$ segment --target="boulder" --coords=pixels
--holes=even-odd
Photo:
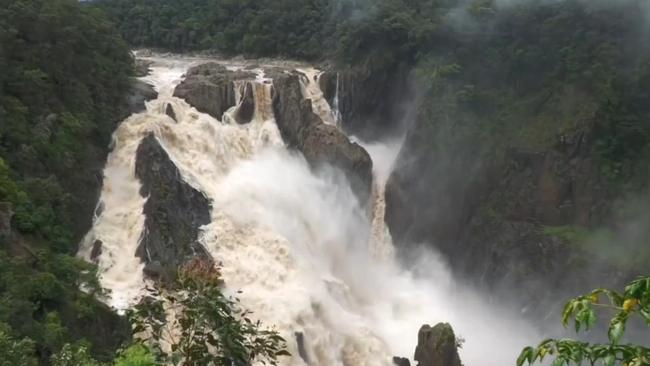
[[[418,366],[462,366],[458,351],[458,347],[456,337],[452,328],[448,323],[439,323],[433,327],[424,324],[419,331],[418,336],[418,343],[415,352],[414,359]]]
[[[146,76],[150,74],[150,67],[153,63],[152,61],[143,59],[136,58],[135,63],[135,76],[138,77],[142,77]]]
[[[278,68],[269,68],[264,70],[266,76],[273,80],[273,110],[277,125],[285,142],[292,148],[301,151],[309,163],[315,167],[326,164],[339,168],[349,180],[352,188],[362,205],[367,204],[371,190],[372,176],[372,161],[367,152],[359,145],[350,141],[345,134],[335,127],[326,124],[313,112],[311,102],[303,97],[300,81],[301,74]],[[239,102],[239,107],[234,117],[238,123],[250,123],[255,111],[255,87],[252,82],[255,78],[255,74],[247,71],[231,71],[216,63],[208,63],[193,68],[188,71],[186,78],[175,90],[174,95],[184,99],[198,110],[211,115],[216,118],[221,119],[224,112]],[[235,101],[235,80],[241,87],[241,101]]]
[[[337,71],[326,71],[321,74],[318,80],[319,86],[322,92],[324,97],[330,105],[334,105],[334,100],[337,94],[338,82],[339,75]]]
[[[284,140],[292,147],[302,152],[308,162],[316,166],[326,163],[338,168],[344,172],[349,180],[352,188],[363,206],[368,202],[372,180],[372,161],[368,153],[359,145],[350,141],[344,133],[334,126],[325,124],[312,110],[311,102],[303,97],[298,74],[276,73],[273,76],[274,86],[274,96],[273,105],[276,122]]]
[[[203,194],[183,181],[179,171],[153,134],[149,134],[138,146],[136,160],[136,175],[142,184],[140,195],[148,198],[144,206],[145,222],[144,233],[136,253],[147,265],[147,275],[166,281],[174,278],[177,268],[191,258],[199,257],[208,260],[212,259],[202,245],[197,241],[200,227],[210,222],[210,203]]]
[[[103,251],[103,243],[100,239],[96,239],[93,243],[92,249],[90,254],[90,258],[93,262],[97,263],[99,258],[101,255]]]
[[[255,80],[255,73],[244,71],[233,71],[229,70],[224,66],[214,62],[210,62],[189,69],[184,80],[177,86],[174,92],[174,96],[185,100],[199,111],[205,113],[209,114],[215,118],[221,120],[224,112],[236,104],[234,85],[234,80]]]
[[[175,112],[173,107],[171,104],[167,104],[166,108],[165,109],[165,114],[171,118],[175,121],[177,121]]]
[[[307,351],[305,346],[305,342],[304,335],[302,332],[295,332],[296,341],[298,348],[298,353],[301,358],[306,364],[310,364],[310,363]]]
[[[255,111],[255,103],[254,90],[253,83],[247,82],[242,86],[241,99],[239,106],[235,114],[235,120],[240,124],[245,124],[251,122]]]
[[[393,364],[397,366],[410,366],[410,362],[407,358],[397,357],[393,357]]]
[[[359,137],[366,141],[379,140],[386,136],[393,136],[397,133],[401,133],[403,117],[412,110],[413,106],[404,101],[414,100],[409,82],[409,68],[404,65],[398,65],[385,70],[377,70],[369,69],[367,64],[339,69],[329,68],[319,77],[319,84],[326,99],[332,105],[335,96],[338,96],[338,105],[342,120],[342,126],[348,133]]]
[[[158,94],[151,85],[143,81],[136,79],[132,79],[132,86],[131,93],[128,98],[128,102],[127,115],[123,117],[126,118],[130,114],[137,113],[141,112],[145,110],[145,102],[150,100],[157,99]]]

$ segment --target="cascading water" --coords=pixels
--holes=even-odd
[[[273,324],[287,340],[292,357],[282,359],[282,365],[334,366],[391,365],[392,355],[409,356],[413,354],[419,327],[425,323],[449,322],[467,340],[461,353],[466,365],[502,365],[512,363],[518,350],[534,335],[525,324],[483,303],[481,297],[456,285],[439,259],[431,253],[422,252],[420,265],[410,271],[401,270],[393,257],[390,236],[383,222],[383,189],[401,142],[364,144],[375,162],[374,216],[369,219],[341,173],[328,167],[314,172],[300,154],[286,149],[274,120],[271,99],[271,85],[260,70],[254,85],[255,110],[251,123],[240,125],[234,121],[235,106],[224,114],[223,123],[194,109],[184,101],[172,96],[173,89],[189,66],[200,61],[189,59],[154,58],[153,73],[146,78],[159,92],[159,98],[148,103],[146,112],[134,115],[123,121],[114,135],[114,148],[107,163],[101,201],[102,208],[79,253],[88,259],[95,240],[102,241],[102,252],[98,259],[102,284],[112,291],[110,304],[122,310],[137,301],[144,286],[143,266],[135,255],[144,222],[142,211],[146,199],[139,194],[140,185],[134,173],[137,146],[146,133],[153,132],[188,184],[204,193],[212,202],[211,223],[201,228],[200,241],[222,267],[222,274],[228,291],[243,291],[238,296],[245,307],[266,324]],[[295,336],[298,331],[304,338],[305,359],[300,357]],[[317,95],[309,81],[304,91],[307,96]],[[167,105],[173,106],[176,121],[165,114]],[[315,111],[332,113],[316,105]]]
[[[340,116],[337,108],[332,108],[329,104],[324,96],[319,84],[320,77],[322,76],[323,72],[314,68],[300,68],[296,70],[303,74],[301,81],[302,91],[304,96],[312,101],[313,110],[322,120],[325,123],[333,125],[338,125],[340,121]]]

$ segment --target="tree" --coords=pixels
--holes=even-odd
[[[536,347],[525,347],[517,360],[517,366],[521,366],[527,363],[531,365],[537,361],[543,361],[547,356],[554,357],[553,366],[583,365],[586,361],[589,365],[601,364],[605,366],[621,365],[632,366],[650,365],[650,348],[632,344],[621,344],[628,320],[634,316],[640,316],[650,327],[650,277],[642,277],[629,284],[622,293],[602,288],[594,290],[588,294],[570,300],[566,305],[563,312],[563,323],[566,328],[572,318],[577,333],[582,329],[587,330],[596,324],[596,308],[615,312],[609,323],[608,334],[609,343],[601,344],[592,344],[571,339],[546,339]]]
[[[149,349],[142,345],[138,344],[135,344],[125,350],[119,355],[115,361],[115,366],[156,366],[157,364],[154,357]]]
[[[83,345],[75,345],[67,344],[63,346],[58,354],[52,356],[51,361],[52,366],[102,366],[102,364],[93,359],[89,352],[87,347]]]
[[[9,335],[3,328],[8,328],[0,323],[0,355],[2,356],[0,359],[0,366],[14,366],[18,365],[25,366],[37,366],[37,360],[34,356],[34,342],[27,338],[20,340],[16,340]]]
[[[252,321],[249,317],[251,313],[241,308],[237,299],[228,298],[221,292],[222,282],[217,268],[210,262],[196,259],[190,262],[179,270],[179,275],[172,289],[149,288],[151,297],[145,299],[128,314],[134,325],[134,332],[145,335],[140,343],[151,349],[159,363],[187,366],[228,365],[248,365],[255,361],[276,365],[278,357],[289,355],[286,349],[285,341],[275,330],[263,328],[259,321]]]

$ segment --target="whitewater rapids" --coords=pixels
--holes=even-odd
[[[221,266],[228,292],[238,293],[243,306],[266,325],[273,325],[287,340],[292,357],[280,360],[282,365],[342,366],[391,365],[393,355],[412,358],[420,325],[448,321],[465,341],[460,356],[468,366],[512,365],[520,349],[540,338],[527,324],[484,303],[479,295],[455,284],[443,262],[435,254],[422,251],[419,267],[404,271],[395,261],[390,236],[383,222],[385,203],[383,199],[384,186],[402,141],[363,144],[372,156],[375,169],[372,216],[362,209],[342,174],[331,167],[313,171],[301,155],[286,148],[273,118],[270,86],[260,69],[255,89],[255,112],[251,123],[241,126],[232,121],[233,108],[225,114],[222,122],[198,111],[172,95],[186,69],[205,60],[187,58],[153,57],[152,74],[142,79],[154,85],[159,94],[158,98],[147,103],[146,111],[129,117],[120,124],[113,137],[113,148],[104,171],[104,183],[97,217],[81,248],[80,255],[89,259],[95,240],[102,240],[102,253],[98,259],[101,284],[112,292],[108,303],[118,309],[128,308],[140,298],[146,281],[142,273],[143,265],[135,254],[144,226],[143,206],[147,198],[139,195],[140,184],[135,175],[136,150],[142,138],[152,131],[181,173],[183,179],[212,201],[211,223],[201,228],[200,241]],[[337,113],[326,106],[316,82],[308,81],[302,91],[315,99],[315,110],[331,123],[337,123]],[[300,357],[295,335],[298,331],[303,334],[307,361]],[[168,104],[173,106],[177,122],[164,113]],[[318,72],[305,66],[310,79]],[[226,64],[234,69],[242,65]]]

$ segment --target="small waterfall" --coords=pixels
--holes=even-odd
[[[336,125],[340,127],[341,126],[343,117],[340,111],[339,99],[340,77],[340,73],[337,72],[336,76],[336,80],[335,93],[333,98],[332,109],[334,116]]]
[[[189,59],[151,58],[153,72],[147,79],[159,92],[158,99],[149,102],[145,112],[131,116],[122,122],[113,137],[114,148],[107,161],[100,206],[94,225],[82,244],[79,255],[89,259],[95,242],[101,241],[102,254],[97,258],[101,284],[112,291],[108,303],[120,309],[128,308],[141,297],[144,285],[143,266],[135,254],[144,225],[143,206],[147,198],[139,195],[140,186],[134,171],[137,147],[144,136],[152,131],[187,183],[204,194],[212,202],[211,223],[202,227],[199,240],[222,268],[222,275],[228,292],[239,297],[243,305],[253,312],[252,316],[276,328],[288,341],[289,350],[294,356],[280,360],[282,366],[307,366],[300,354],[306,355],[310,366],[390,366],[392,356],[408,356],[413,354],[419,328],[423,323],[450,322],[461,336],[467,339],[462,352],[466,364],[496,366],[511,363],[521,346],[529,342],[527,326],[489,308],[478,294],[462,289],[453,282],[442,261],[431,253],[423,252],[413,272],[403,270],[393,258],[390,236],[383,222],[385,210],[383,191],[401,141],[374,144],[361,142],[372,156],[375,167],[374,214],[372,220],[359,205],[349,185],[332,169],[313,170],[301,155],[287,149],[278,130],[273,114],[270,82],[260,70],[256,79],[237,84],[237,105],[228,110],[220,121],[198,111],[171,94],[183,73],[197,61]],[[303,92],[311,96],[316,113],[333,116],[318,87],[316,69],[303,69],[307,76]],[[236,124],[235,113],[241,107],[246,84],[253,88],[255,108],[251,122]],[[167,105],[173,105],[176,121],[165,114]],[[303,346],[300,350],[295,337],[300,332]],[[415,276],[418,269],[424,269],[425,277]]]
[[[303,74],[300,80],[301,80],[302,92],[304,97],[311,100],[313,110],[321,119],[325,123],[337,126],[339,125],[338,109],[332,109],[324,96],[319,84],[319,80],[323,73],[324,72],[313,68],[301,68],[296,70]]]

